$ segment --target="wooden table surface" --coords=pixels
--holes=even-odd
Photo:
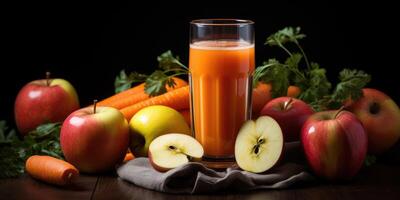
[[[243,193],[229,193],[210,195],[175,195],[162,193],[144,189],[119,179],[114,175],[108,175],[94,176],[82,175],[74,186],[70,186],[66,188],[49,185],[33,179],[26,174],[19,178],[9,179],[0,179],[0,199],[30,199],[34,200],[61,199],[77,199],[81,200],[92,199],[140,199],[163,200],[172,199],[176,200],[185,199],[214,199],[223,200],[227,199],[234,200],[248,200],[299,199],[338,199],[342,200],[351,199],[377,199],[381,200],[392,199],[400,200],[400,166],[377,164],[376,165],[363,169],[357,177],[352,182],[338,184],[318,182],[312,185],[282,190],[262,190]]]

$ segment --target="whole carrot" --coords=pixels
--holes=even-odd
[[[141,109],[149,106],[156,105],[162,105],[170,107],[176,110],[181,110],[190,108],[189,107],[189,86],[186,86],[170,91],[161,95],[153,97],[130,106],[124,108],[120,110],[128,121]]]
[[[26,172],[36,179],[49,183],[59,185],[66,185],[70,183],[75,178],[79,175],[79,171],[75,167],[69,163],[65,161],[48,156],[43,156],[35,155],[28,158],[26,162]]]
[[[252,111],[254,116],[256,117],[260,114],[259,113],[266,103],[270,101],[272,99],[271,92],[272,88],[270,84],[266,84],[261,82],[260,81],[254,89],[253,87],[252,96]]]
[[[113,107],[119,109],[129,106],[144,100],[151,98],[148,94],[145,93],[144,84],[144,83],[127,90],[114,95],[101,101],[97,103],[97,105],[102,106],[108,106]],[[167,86],[167,91],[171,91],[182,87],[188,85],[187,82],[181,79],[174,77],[173,79],[175,83],[175,87],[171,87]]]

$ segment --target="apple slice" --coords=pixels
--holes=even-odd
[[[257,173],[260,173],[266,171],[274,166],[278,163],[282,154],[284,142],[283,135],[281,129],[279,125],[273,118],[266,116],[261,116],[256,121],[250,120],[244,123],[241,128],[236,139],[235,146],[235,157],[236,161],[240,168],[246,171]]]
[[[201,158],[204,153],[203,147],[201,145],[197,140],[190,136],[184,134],[174,133],[163,135],[158,137],[152,141],[149,147],[148,155],[151,165],[157,170],[163,172],[177,167],[185,164],[189,162],[190,158]]]

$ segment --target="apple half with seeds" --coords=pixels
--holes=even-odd
[[[194,138],[188,135],[177,133],[171,133],[169,134],[163,135],[156,138],[152,141],[149,147],[148,156],[151,164],[153,168],[161,172],[164,172],[169,170],[183,165],[189,162],[191,158],[200,158],[203,156],[204,152],[202,145]]]
[[[273,118],[266,116],[261,116],[256,121],[250,120],[246,121],[242,126],[240,130],[236,139],[235,146],[235,158],[237,163],[240,168],[246,171],[256,173],[261,173],[266,171],[270,169],[276,165],[280,159],[283,151],[284,141],[282,131],[279,125]]]

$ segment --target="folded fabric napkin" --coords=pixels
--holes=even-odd
[[[224,171],[218,171],[208,168],[200,163],[192,162],[182,166],[163,173],[154,170],[147,158],[137,158],[118,167],[117,173],[120,178],[141,187],[162,192],[173,193],[210,193],[222,191],[246,191],[260,189],[274,189],[287,188],[296,184],[308,182],[314,180],[314,176],[307,172],[304,165],[291,162],[286,162],[275,168],[265,173],[257,174],[244,171],[236,166],[232,166]]]

